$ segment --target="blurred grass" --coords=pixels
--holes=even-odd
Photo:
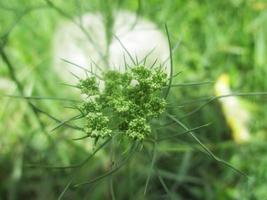
[[[252,0],[174,1],[170,0],[162,1],[157,0],[137,1],[122,0],[112,1],[96,1],[76,0],[68,1],[58,0],[52,2],[71,16],[75,16],[81,13],[99,11],[105,13],[107,26],[111,24],[110,9],[126,9],[131,10],[155,22],[164,33],[164,23],[168,24],[172,44],[180,43],[173,55],[174,59],[175,72],[183,72],[174,79],[174,83],[205,81],[215,81],[220,74],[229,73],[234,91],[245,92],[267,91],[267,54],[267,1]],[[266,199],[267,175],[266,169],[267,153],[266,137],[267,131],[267,110],[266,97],[247,97],[248,104],[252,106],[251,133],[254,139],[248,144],[238,145],[234,143],[218,103],[213,102],[195,114],[182,120],[191,128],[211,122],[209,127],[196,131],[199,138],[215,153],[249,175],[247,180],[226,167],[214,161],[204,154],[201,149],[186,133],[170,141],[160,142],[157,146],[157,154],[155,165],[159,171],[153,171],[146,197],[143,193],[147,173],[151,171],[150,167],[151,163],[150,146],[144,147],[145,155],[138,154],[122,171],[113,176],[116,199]],[[24,165],[32,163],[41,163],[45,165],[62,166],[79,162],[91,152],[91,141],[75,142],[71,140],[77,133],[71,129],[62,128],[51,134],[52,142],[40,129],[39,124],[25,100],[13,98],[3,98],[2,94],[19,94],[17,89],[0,89],[0,199],[56,199],[72,175],[72,170],[57,170],[38,168],[29,168]],[[52,67],[52,51],[53,33],[58,24],[65,18],[40,0],[1,0],[0,5],[0,28],[1,44],[7,32],[13,27],[9,35],[7,44],[4,49],[15,69],[15,73],[24,87],[24,94],[28,96],[70,97],[68,87],[62,86]],[[169,108],[169,112],[178,117],[183,116],[200,105],[200,101],[181,107],[177,106],[195,99],[214,95],[212,84],[193,87],[181,87],[172,89],[169,101],[178,108]],[[65,199],[110,199],[108,181],[102,181],[96,185],[68,191]],[[43,101],[30,101],[39,108],[59,119],[65,119],[73,115],[73,110],[63,108],[70,103],[57,101],[41,100]],[[80,171],[76,179],[91,178],[104,171],[108,164],[106,152],[102,152]],[[183,131],[175,124],[158,131],[158,135],[170,135]],[[45,125],[47,133],[58,124],[45,115],[41,114],[41,120]],[[0,59],[0,77],[12,81],[6,64]],[[165,183],[169,191],[162,186],[162,179]],[[39,9],[25,12],[34,7]]]

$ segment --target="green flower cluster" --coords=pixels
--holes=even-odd
[[[103,80],[98,80],[94,77],[90,77],[80,80],[78,87],[81,91],[87,97],[82,104],[80,109],[83,113],[85,117],[85,121],[84,130],[89,137],[97,138],[111,136],[113,130],[125,133],[128,137],[141,140],[151,133],[151,129],[149,123],[151,119],[157,117],[164,112],[166,106],[166,102],[162,95],[162,90],[167,84],[168,79],[166,73],[160,68],[148,68],[142,65],[138,65],[130,68],[126,72],[112,71],[107,71],[102,74]],[[99,87],[100,82],[103,82],[104,87]]]

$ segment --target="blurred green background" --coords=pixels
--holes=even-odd
[[[130,0],[56,0],[52,2],[61,10],[56,9],[43,0],[0,0],[0,31],[1,41],[0,78],[0,199],[57,199],[73,176],[78,180],[89,180],[105,172],[109,163],[109,149],[102,150],[88,163],[76,172],[71,169],[58,170],[51,168],[29,167],[30,164],[65,166],[78,163],[92,152],[92,143],[89,139],[78,141],[72,140],[78,132],[65,126],[51,133],[52,129],[59,123],[55,119],[63,120],[73,115],[74,111],[65,107],[70,106],[68,101],[47,100],[43,99],[27,100],[20,98],[7,98],[4,94],[32,96],[64,98],[76,98],[71,95],[70,88],[63,85],[52,67],[52,55],[53,35],[59,23],[67,19],[61,11],[72,17],[88,12],[100,12],[105,16],[106,24],[110,22],[110,13],[120,9],[130,10],[156,23],[164,34],[164,24],[168,25],[171,40],[174,45],[179,41],[179,47],[173,52],[174,72],[182,72],[173,81],[177,83],[216,81],[221,74],[226,73],[230,76],[231,87],[234,92],[263,92],[267,90],[267,0],[193,0],[189,1],[177,0],[148,0],[144,1]],[[196,136],[218,156],[248,175],[248,179],[209,157],[197,143],[186,133],[169,140],[165,140],[157,144],[157,152],[153,171],[151,167],[151,145],[147,144],[128,164],[112,176],[113,182],[113,196],[110,187],[110,176],[96,183],[76,189],[70,189],[64,194],[63,199],[113,199],[144,199],[253,199],[260,200],[267,199],[267,123],[267,110],[266,95],[241,97],[251,115],[249,126],[251,137],[249,141],[240,145],[234,141],[218,101],[213,101],[194,114],[182,119],[190,129],[210,122],[211,125],[196,131]],[[214,84],[172,88],[168,101],[175,107],[169,107],[168,111],[179,118],[197,108],[203,103],[202,98],[214,96]],[[160,136],[177,134],[184,131],[174,123],[157,131]],[[151,175],[146,195],[143,194],[147,175]]]

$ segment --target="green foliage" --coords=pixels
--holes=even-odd
[[[84,132],[90,137],[96,138],[103,137],[112,136],[112,133],[120,132],[124,132],[126,136],[135,139],[141,140],[151,133],[151,129],[149,123],[151,119],[156,118],[163,113],[166,107],[166,101],[162,96],[162,92],[167,83],[167,74],[160,68],[149,68],[142,65],[134,66],[125,72],[113,71],[107,71],[103,73],[103,80],[98,80],[94,77],[88,77],[80,81],[77,87],[80,89],[82,94],[86,96],[83,103],[80,107],[85,117]]]
[[[211,126],[196,130],[196,135],[217,155],[249,175],[249,180],[245,180],[230,169],[207,158],[187,135],[174,124],[169,124],[156,131],[160,137],[168,137],[172,139],[160,142],[155,149],[157,153],[152,162],[149,153],[151,144],[144,141],[144,151],[134,157],[134,162],[131,162],[119,172],[110,176],[105,180],[112,179],[115,199],[254,199],[266,199],[267,178],[266,171],[267,160],[266,129],[267,109],[266,98],[249,99],[257,109],[251,120],[251,134],[253,138],[250,144],[238,145],[232,141],[230,131],[225,122],[219,106],[215,101],[188,118],[182,118],[189,112],[199,107],[207,96],[213,95],[211,86],[200,87],[182,87],[172,89],[168,101],[168,105],[174,105],[167,111],[180,118],[191,128],[211,122]],[[222,72],[230,75],[234,91],[245,92],[266,91],[267,85],[266,77],[267,17],[267,0],[222,0],[205,1],[159,0],[137,1],[121,0],[107,1],[89,0],[55,0],[54,3],[71,17],[90,12],[94,13],[100,11],[105,14],[105,20],[110,27],[110,14],[118,9],[130,10],[157,23],[160,29],[167,22],[173,47],[174,72],[183,72],[172,80],[175,83],[216,80]],[[90,139],[75,141],[70,139],[80,134],[79,130],[69,129],[64,123],[55,133],[51,134],[52,142],[40,128],[32,111],[27,105],[27,101],[0,97],[0,199],[57,199],[73,175],[72,170],[48,170],[40,167],[28,169],[27,164],[35,163],[55,166],[66,166],[78,164],[89,156],[94,156],[86,166],[78,169],[79,173],[74,178],[91,180],[106,171],[110,163],[110,148],[102,148],[97,154],[93,153]],[[15,68],[15,72],[25,89],[25,94],[35,96],[75,98],[70,92],[71,88],[61,86],[51,64],[53,35],[56,28],[66,18],[46,4],[44,0],[10,0],[0,2],[0,25],[1,44],[4,35],[10,31],[8,43],[5,49],[8,56]],[[110,88],[105,92],[118,91],[115,98],[109,97],[110,105],[103,110],[101,103],[87,99],[78,109],[88,115],[89,119],[84,118],[84,126],[92,127],[97,124],[103,130],[93,133],[110,139],[110,129],[126,130],[125,124],[112,124],[112,116],[120,121],[132,106],[119,89],[115,87],[118,73],[109,71],[109,74],[102,74],[102,78],[108,80],[105,76],[110,76]],[[68,119],[75,114],[76,110],[62,108],[72,106],[66,101],[30,101],[46,113],[38,112],[48,132],[61,122],[52,118]],[[98,181],[96,187],[92,185],[74,190],[68,190],[62,199],[111,199],[109,181]],[[128,125],[128,134],[135,138],[140,131],[149,132],[150,127],[148,121],[136,116]],[[101,88],[101,80],[86,80],[82,85],[93,84],[89,91],[85,88],[84,92],[95,93]],[[11,80],[6,64],[0,59],[0,76]],[[149,105],[159,106],[164,111],[165,100],[158,96]],[[152,174],[145,197],[143,187],[147,177],[147,172]],[[18,95],[16,88],[4,92],[1,87],[1,95],[6,93]],[[56,148],[52,148],[50,143],[54,143]],[[99,117],[101,122],[94,123]],[[157,124],[165,124],[164,120]],[[134,80],[131,85],[137,85]],[[114,9],[111,13],[108,9]],[[112,112],[107,108],[113,108]],[[36,7],[37,9],[27,10]]]

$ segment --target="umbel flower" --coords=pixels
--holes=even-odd
[[[162,94],[163,90],[167,85],[168,79],[167,75],[163,69],[159,67],[149,68],[143,65],[137,65],[130,68],[124,72],[109,70],[102,73],[103,80],[99,80],[94,77],[90,77],[80,80],[78,86],[82,94],[86,96],[81,106],[81,109],[84,113],[84,130],[88,137],[97,138],[109,137],[118,132],[130,138],[135,139],[142,140],[151,133],[150,123],[151,119],[159,117],[164,111],[166,106],[166,102]],[[98,86],[100,81],[103,82],[104,88]]]

